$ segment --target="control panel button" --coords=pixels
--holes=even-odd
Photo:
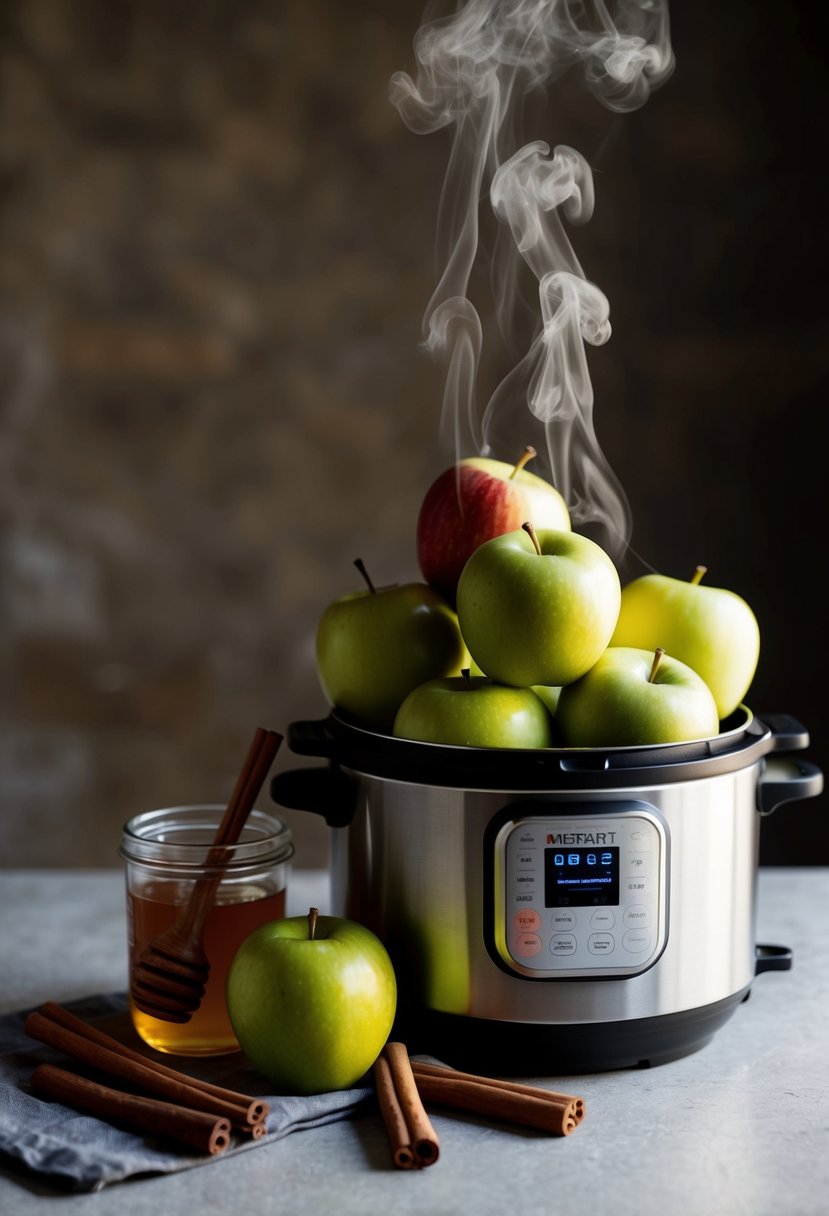
[[[552,912],[551,922],[552,928],[559,931],[571,929],[575,927],[576,921],[576,917],[573,911],[565,909],[557,909]]]
[[[624,924],[630,927],[644,928],[650,924],[650,914],[649,910],[646,906],[639,904],[634,904],[625,908],[623,914],[623,920]]]
[[[645,873],[623,880],[622,885],[622,893],[624,897],[635,898],[642,898],[647,894],[649,882]]]
[[[513,916],[513,924],[516,930],[520,933],[533,933],[539,929],[541,925],[541,916],[535,909],[527,907],[519,909]]]
[[[541,937],[537,934],[531,933],[522,933],[516,940],[514,951],[515,957],[528,958],[533,957],[541,951],[543,944]]]
[[[622,939],[622,944],[625,949],[632,953],[640,954],[650,949],[652,939],[649,931],[644,929],[630,929],[624,935]]]
[[[524,827],[520,831],[518,837],[518,844],[523,849],[535,848],[538,843],[536,833],[532,828]]]
[[[568,956],[573,955],[576,951],[577,945],[576,938],[571,934],[557,934],[551,939],[550,949],[553,954],[557,956]]]
[[[613,927],[615,922],[615,918],[613,912],[610,908],[600,908],[595,911],[591,918],[591,928],[599,930],[607,930]]]
[[[593,954],[611,954],[615,948],[615,939],[611,933],[593,933],[588,940],[588,950]]]
[[[522,890],[531,890],[536,884],[536,877],[534,871],[519,871],[515,877],[515,881],[517,889]]]

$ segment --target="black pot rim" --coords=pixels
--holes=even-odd
[[[719,735],[689,742],[640,747],[596,748],[495,749],[424,743],[377,733],[333,709],[325,720],[292,723],[287,729],[287,743],[295,754],[322,757],[358,774],[420,785],[486,790],[605,789],[693,780],[739,770],[755,764],[770,751],[805,748],[809,739],[802,725],[781,714],[758,718],[743,704],[723,724]]]

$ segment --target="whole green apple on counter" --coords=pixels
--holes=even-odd
[[[552,739],[550,718],[547,709],[531,689],[496,684],[486,677],[473,676],[467,670],[459,677],[428,681],[411,692],[401,706],[395,719],[393,734],[397,737],[439,744],[496,748],[541,748],[550,746]]]
[[[618,617],[621,589],[617,569],[608,555],[593,540],[571,531],[543,529],[537,532],[530,522],[519,529],[486,542],[475,551],[466,563],[458,586],[457,607],[461,633],[475,663],[496,682],[522,687],[537,685],[560,686],[579,678],[595,663],[610,641]]]
[[[524,467],[537,453],[529,445],[516,465],[485,457],[467,457],[443,472],[429,488],[421,505],[417,525],[417,554],[422,577],[454,604],[458,581],[466,561],[479,545],[496,536],[518,529],[526,519],[532,519],[538,528],[570,529],[569,513],[561,494],[548,482]]]
[[[695,670],[709,686],[715,698],[720,719],[725,719],[737,708],[751,685],[759,661],[760,635],[757,619],[746,601],[732,591],[700,583],[707,569],[699,565],[692,580],[686,581],[658,574],[645,575],[627,584],[622,592],[620,612],[611,645],[652,649],[659,646]]]
[[[396,1014],[397,988],[395,972],[385,947],[368,928],[347,919],[320,915],[313,908],[307,916],[275,920],[258,928],[241,943],[228,972],[226,996],[230,1020],[240,1046],[254,1068],[283,1094],[314,1094],[350,1088],[370,1069],[386,1042]]]
[[[454,611],[435,590],[419,582],[376,589],[359,560],[356,564],[365,578],[368,587],[331,603],[321,616],[316,633],[316,662],[320,683],[330,704],[378,730],[389,730],[399,707],[409,692],[428,679],[457,674],[469,660]]]
[[[685,664],[663,652],[611,646],[582,678],[562,689],[557,708],[556,722],[566,745],[572,747],[609,747],[642,746],[687,741],[715,736],[719,731],[717,708],[711,691],[699,675]]]

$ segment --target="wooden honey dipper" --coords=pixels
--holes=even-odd
[[[164,1021],[186,1024],[202,1002],[210,967],[202,942],[203,929],[221,879],[227,848],[236,843],[252,809],[282,741],[282,736],[275,732],[257,728],[246,759],[206,859],[207,874],[196,882],[186,903],[173,925],[155,938],[146,946],[134,967],[131,978],[131,994],[134,1005],[143,1012]]]

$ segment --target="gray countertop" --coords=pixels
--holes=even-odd
[[[27,1216],[52,1208],[76,1216],[105,1213],[117,1216],[183,1216],[199,1210],[277,1212],[298,1216],[463,1213],[500,1216],[519,1205],[541,1213],[584,1211],[594,1216],[699,1216],[818,1216],[826,1211],[829,1180],[829,941],[824,921],[829,902],[829,868],[761,869],[757,939],[793,947],[793,970],[762,975],[754,984],[751,997],[701,1051],[660,1067],[568,1078],[566,1089],[586,1098],[587,1118],[569,1138],[550,1138],[446,1112],[430,1112],[441,1139],[441,1160],[431,1169],[404,1174],[392,1168],[380,1115],[365,1112],[354,1119],[296,1133],[258,1149],[169,1176],[130,1181],[90,1195],[65,1195],[0,1161],[0,1211],[6,1216]],[[0,871],[0,1013],[27,1007],[48,999],[63,1001],[126,988],[122,876],[118,871]],[[299,871],[292,876],[289,912],[304,910],[311,901],[327,908],[327,885],[323,873]]]

